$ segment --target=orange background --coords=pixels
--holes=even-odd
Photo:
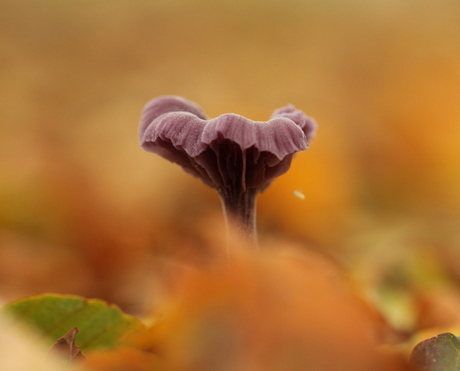
[[[373,281],[373,267],[392,259],[411,259],[407,251],[429,250],[455,278],[460,270],[453,262],[459,255],[460,167],[460,4],[456,1],[356,1],[344,3],[332,0],[311,2],[274,0],[116,1],[0,0],[0,295],[8,300],[49,291],[94,296],[113,301],[134,312],[143,309],[146,277],[155,270],[157,256],[172,256],[187,262],[212,243],[221,216],[218,195],[171,163],[139,149],[136,129],[145,102],[159,95],[178,94],[199,104],[211,118],[229,111],[257,120],[267,120],[273,110],[290,103],[316,119],[320,129],[309,150],[297,155],[289,172],[278,179],[260,197],[258,207],[259,234],[262,242],[277,238],[293,240],[333,256],[366,280]],[[296,189],[306,195],[305,201],[293,196]]]

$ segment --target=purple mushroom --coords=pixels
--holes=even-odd
[[[142,148],[147,151],[155,153],[170,161],[178,164],[187,172],[198,178],[217,191],[221,198],[227,219],[236,224],[245,233],[255,239],[255,203],[258,193],[267,188],[274,178],[284,173],[289,169],[292,158],[295,153],[308,148],[308,142],[313,138],[317,126],[315,121],[291,105],[276,110],[267,122],[253,121],[236,114],[225,114],[209,120],[199,106],[183,98],[174,96],[164,96],[152,100],[144,107],[139,129],[139,137]]]

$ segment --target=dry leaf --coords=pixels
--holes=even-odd
[[[311,369],[327,371],[341,369],[352,371],[383,370],[401,370],[405,365],[393,357],[387,358],[378,349],[381,322],[354,294],[336,268],[319,256],[297,252],[279,252],[242,253],[233,256],[227,268],[191,271],[181,279],[181,289],[176,298],[163,309],[161,319],[143,339],[142,348],[156,351],[167,360],[173,370],[281,370]]]
[[[75,337],[78,332],[78,328],[74,327],[66,334],[57,340],[50,350],[50,354],[56,355],[60,357],[68,363],[71,363],[77,360],[85,359],[85,356],[81,353],[81,349],[74,344]]]

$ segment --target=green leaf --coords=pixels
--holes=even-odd
[[[86,351],[98,348],[112,348],[118,345],[121,337],[133,331],[140,330],[143,326],[141,322],[132,316],[123,314],[119,308],[96,299],[86,299],[76,296],[45,295],[35,296],[8,304],[2,310],[20,321],[27,323],[38,329],[42,334],[52,342],[55,342],[73,328],[77,327],[79,332],[75,339],[75,345]]]
[[[414,349],[410,357],[410,362],[416,371],[460,371],[460,338],[450,333],[444,333],[419,343]]]

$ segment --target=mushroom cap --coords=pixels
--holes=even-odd
[[[288,170],[294,153],[308,148],[308,141],[314,136],[317,126],[315,121],[291,105],[276,110],[267,122],[254,121],[233,113],[221,115],[209,120],[199,106],[183,98],[174,96],[164,96],[152,100],[144,107],[139,129],[139,137],[142,148],[147,151],[155,153],[170,161],[178,164],[186,171],[199,178],[206,184],[219,190],[244,191],[248,188],[265,189],[273,179]]]

